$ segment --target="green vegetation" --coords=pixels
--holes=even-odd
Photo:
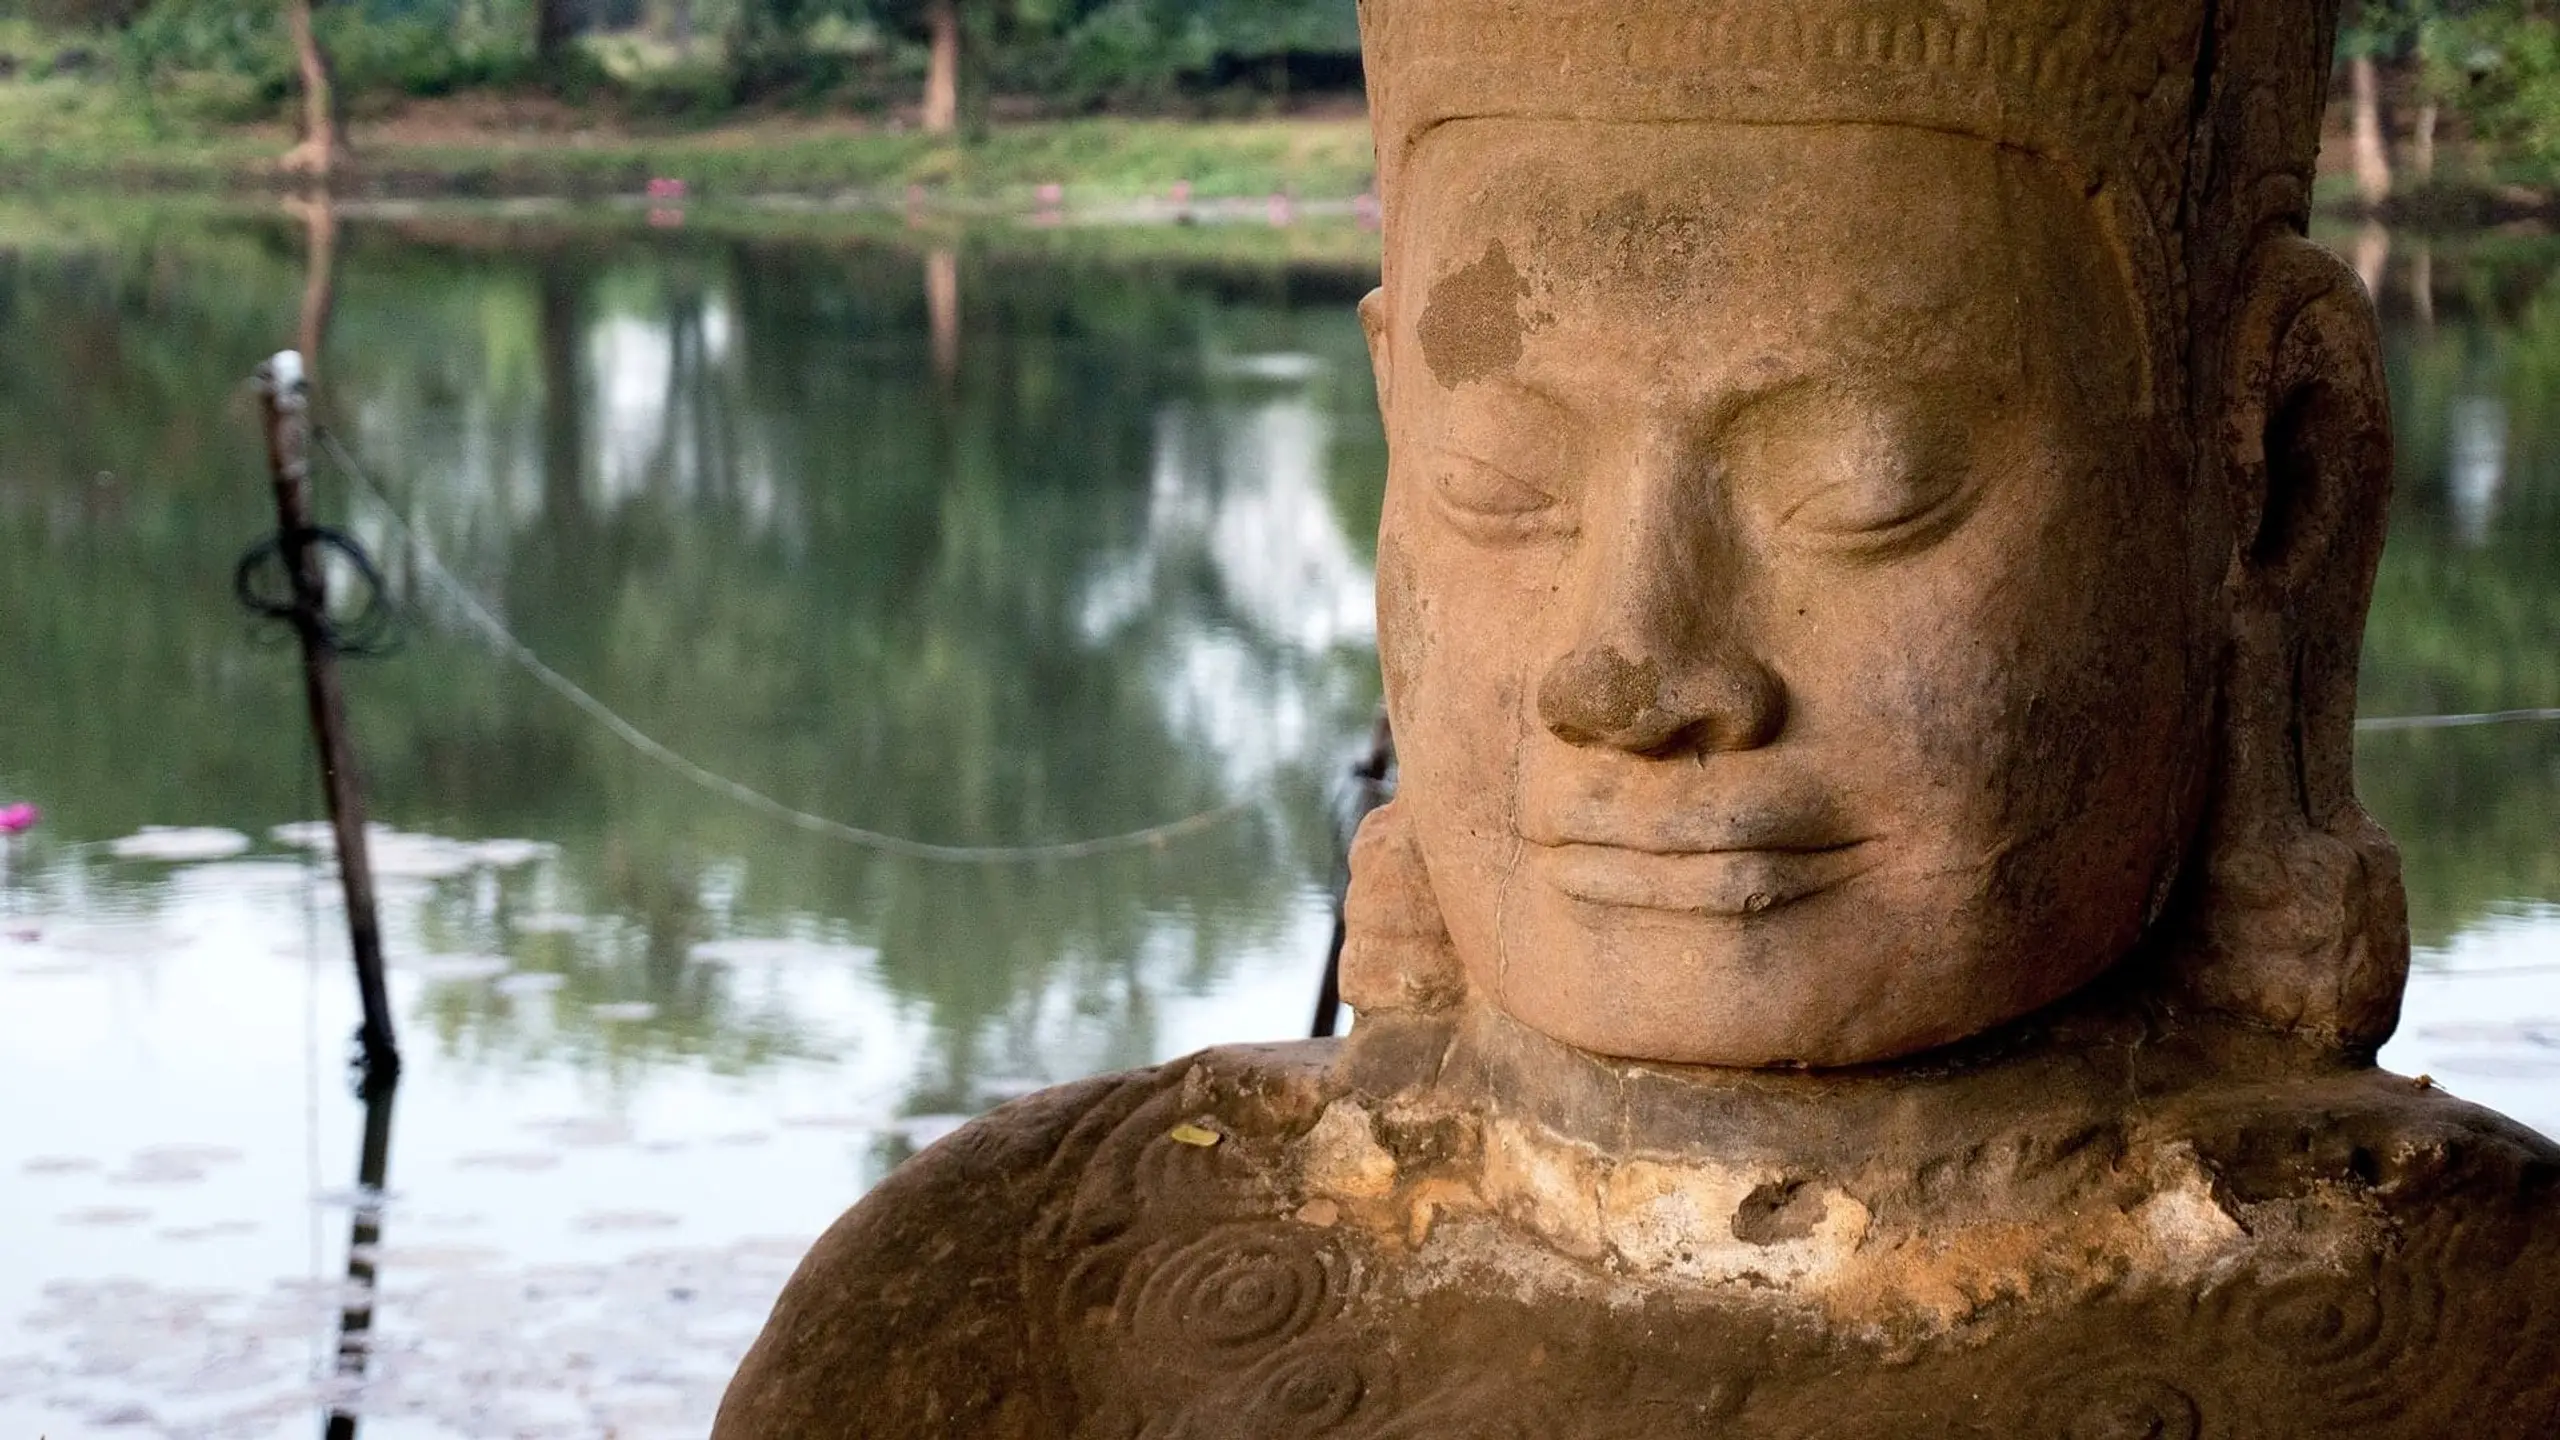
[[[967,85],[1004,98],[1036,96],[1053,115],[1135,105],[1167,109],[1256,110],[1295,91],[1356,89],[1359,43],[1352,0],[589,0],[328,0],[314,7],[316,28],[347,91],[435,95],[478,86],[540,82],[577,98],[593,90],[660,107],[716,109],[766,99],[833,99],[858,110],[914,101],[928,74],[940,11],[952,13]],[[22,67],[49,74],[47,61],[74,50],[73,72],[110,69],[141,84],[164,85],[219,75],[238,100],[278,105],[298,84],[285,0],[4,0],[0,17],[50,37],[41,54],[16,53]]]
[[[2363,0],[2353,6],[2339,37],[2340,73],[2349,108],[2348,156],[2361,202],[2379,208],[2404,194],[2511,179],[2547,188],[2560,164],[2560,5],[2548,0]],[[2458,174],[2439,165],[2452,143],[2462,144],[2464,165]]]
[[[0,180],[15,185],[219,188],[316,172],[371,192],[598,195],[672,177],[728,193],[887,194],[923,184],[936,200],[1012,200],[1052,183],[1104,204],[1189,183],[1200,196],[1351,197],[1370,182],[1355,0],[0,0]],[[2499,207],[2550,209],[2560,171],[2560,0],[2353,0],[2337,40],[2343,135],[2333,147],[2364,209],[2462,214],[2502,191]]]
[[[1374,174],[1369,134],[1364,121],[1077,119],[1007,127],[966,148],[924,136],[770,117],[707,129],[608,130],[577,135],[411,135],[356,126],[357,187],[375,194],[596,197],[641,195],[653,178],[679,178],[694,199],[785,194],[899,203],[910,186],[923,187],[936,209],[1026,208],[1042,185],[1062,184],[1069,214],[1167,195],[1184,183],[1200,201],[1291,195],[1339,203],[1364,191]],[[277,126],[227,127],[187,134],[83,86],[48,91],[0,85],[0,184],[33,189],[231,190],[277,184],[276,159],[290,138]]]
[[[0,0],[0,179],[19,185],[213,188],[271,176],[299,136],[289,170],[336,175],[351,164],[361,189],[471,193],[622,193],[664,177],[735,193],[929,190],[965,199],[1066,184],[1085,202],[1158,194],[1183,181],[1200,197],[1286,194],[1343,200],[1366,188],[1372,164],[1358,105],[1358,37],[1350,0],[496,0]]]

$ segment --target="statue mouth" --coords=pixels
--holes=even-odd
[[[1528,863],[1531,870],[1566,896],[1586,904],[1730,919],[1756,919],[1858,879],[1881,863],[1866,840],[1810,845],[1765,845],[1690,851],[1659,851],[1628,844],[1578,840],[1552,843],[1531,839]]]

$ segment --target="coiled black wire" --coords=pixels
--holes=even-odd
[[[333,654],[352,659],[380,658],[396,652],[404,640],[401,614],[377,565],[355,535],[333,527],[315,526],[292,537],[281,531],[261,539],[244,553],[234,571],[233,590],[240,605],[253,616],[308,631]],[[307,545],[340,557],[352,572],[364,600],[351,614],[335,613],[324,598],[310,615],[295,593],[290,552]]]

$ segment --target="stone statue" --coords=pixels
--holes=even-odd
[[[907,1164],[819,1242],[731,1388],[723,1440],[819,1437],[2036,1437],[2560,1437],[2560,1146],[2372,1062],[2395,1023],[2409,952],[2395,852],[2352,794],[2353,672],[2384,525],[2391,442],[2371,305],[2350,272],[2303,239],[2337,0],[1362,0],[1385,215],[1385,284],[1364,306],[1394,457],[1380,560],[1381,647],[1404,784],[1359,836],[1344,989],[1359,1018],[1349,1042],[1225,1050],[1009,1105]]]

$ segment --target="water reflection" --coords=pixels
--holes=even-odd
[[[0,874],[0,1093],[77,1095],[14,1121],[0,1152],[0,1227],[29,1240],[0,1258],[0,1430],[303,1434],[335,1407],[381,1434],[699,1434],[718,1385],[808,1236],[893,1163],[980,1109],[1048,1082],[1306,1026],[1330,923],[1330,792],[1375,710],[1370,543],[1385,463],[1354,304],[1371,277],[1346,270],[1013,251],[1006,237],[781,237],[696,214],[676,233],[585,222],[0,212],[0,347],[47,362],[0,365],[0,796],[46,809]],[[1069,865],[945,866],[873,853],[775,824],[656,765],[487,651],[389,514],[329,491],[425,621],[404,657],[350,673],[408,1058],[389,1191],[343,1184],[364,1116],[338,1089],[352,1009],[332,893],[313,865],[315,796],[290,656],[260,646],[221,593],[237,548],[269,525],[242,376],[319,314],[338,430],[380,471],[402,521],[548,663],[684,755],[804,811],[943,845],[1076,841],[1242,803],[1236,820],[1168,845]],[[2403,469],[2367,659],[2369,715],[2560,706],[2560,245],[2398,239],[2366,257],[2384,284]],[[2363,787],[2405,848],[2423,970],[2394,1062],[2560,1128],[2560,725],[2370,735]],[[336,1373],[355,1259],[377,1267],[362,1385]]]
[[[2560,466],[2560,241],[2506,235],[2394,245],[2376,275],[2400,442],[2398,486],[2365,657],[2364,713],[2391,716],[2498,711],[2560,705]],[[2513,906],[2560,899],[2560,847],[2549,818],[2560,811],[2560,724],[2519,725],[2367,736],[2361,747],[2360,782],[2368,801],[2402,843],[2422,968],[2459,952],[2468,932],[2510,921]]]
[[[2503,398],[2487,395],[2468,395],[2456,399],[2449,414],[2450,452],[2446,460],[2447,498],[2455,536],[2465,545],[2475,549],[2488,541],[2506,474],[2509,417]]]
[[[550,230],[123,217],[92,230],[48,215],[0,256],[0,335],[22,356],[60,343],[79,378],[29,365],[0,378],[0,661],[15,694],[0,791],[40,797],[53,817],[12,873],[0,1089],[59,1086],[112,1051],[154,1062],[89,1084],[82,1114],[18,1135],[0,1163],[65,1162],[0,1194],[14,1234],[140,1234],[143,1271],[77,1245],[0,1264],[0,1325],[32,1317],[32,1350],[1,1335],[0,1401],[76,1420],[258,1429],[267,1413],[405,1415],[425,1433],[692,1433],[788,1263],[819,1224],[899,1157],[1002,1098],[1230,1037],[1297,1033],[1314,997],[1326,915],[1326,789],[1375,708],[1366,537],[1383,466],[1351,304],[1365,277],[1245,266],[1046,264],[977,249]],[[1239,821],[1179,843],[1071,866],[940,867],[838,847],[733,808],[652,765],[481,650],[384,513],[339,501],[427,623],[405,656],[350,677],[376,805],[395,998],[412,1031],[393,1195],[293,1177],[280,1158],[338,1147],[343,984],[332,895],[303,885],[314,801],[286,656],[265,652],[221,606],[219,580],[264,500],[236,383],[305,308],[306,256],[335,244],[325,366],[341,433],[382,468],[401,515],[528,644],[654,736],[799,808],[959,846],[1073,840],[1244,801]],[[128,1197],[106,1158],[197,1131],[251,1157],[257,1182]],[[362,1303],[374,1338],[362,1386],[331,1384],[332,1359],[221,1369],[284,1331],[320,1338]],[[314,1237],[359,1218],[407,1241],[358,1238],[349,1260],[382,1267],[378,1298],[274,1242],[319,1191]],[[178,1312],[195,1317],[191,1345],[97,1365]],[[555,1413],[570,1381],[600,1393],[579,1424]],[[166,1103],[177,1074],[219,1113]],[[230,1373],[238,1405],[195,1387]]]

